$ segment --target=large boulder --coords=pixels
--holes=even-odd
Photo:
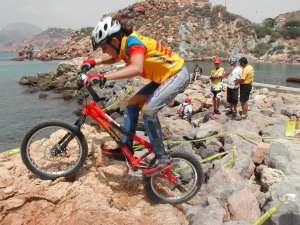
[[[260,212],[259,205],[256,198],[253,193],[248,187],[245,187],[240,190],[236,192],[228,198],[228,206],[230,213],[231,220],[245,221],[251,223],[255,223],[256,219],[260,217]]]

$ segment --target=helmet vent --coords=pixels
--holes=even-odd
[[[108,25],[106,23],[104,26],[104,30],[106,31],[108,27]]]
[[[102,35],[102,31],[100,29],[99,33],[99,37],[97,38],[101,39]]]

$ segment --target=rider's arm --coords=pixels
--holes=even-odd
[[[131,57],[131,64],[130,64],[123,68],[119,70],[105,75],[105,76],[107,79],[108,80],[113,80],[129,78],[139,75],[141,75],[143,71],[144,57],[144,56],[140,54],[136,54]]]
[[[143,73],[144,65],[144,56],[146,52],[146,49],[142,46],[138,46],[136,45],[129,48],[130,64],[123,68],[119,70],[105,75],[106,79],[109,80],[113,80],[129,78],[139,75],[141,75]]]
[[[101,58],[95,59],[96,65],[103,64],[112,64],[116,62],[117,60],[111,56],[107,54],[103,55]]]

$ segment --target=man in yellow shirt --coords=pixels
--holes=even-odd
[[[238,120],[245,119],[247,118],[248,106],[248,102],[250,93],[252,89],[252,84],[254,76],[254,68],[250,65],[248,63],[247,59],[244,57],[243,57],[239,59],[240,66],[243,68],[242,75],[240,79],[235,80],[235,85],[241,84],[240,85],[240,100],[242,109],[242,113],[241,117],[237,117],[236,119]]]

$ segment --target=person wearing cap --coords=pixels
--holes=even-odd
[[[237,65],[237,60],[235,57],[231,57],[230,59],[229,57],[228,63],[230,64],[230,68],[227,72],[226,70],[225,77],[226,75],[228,80],[227,89],[227,101],[229,104],[229,111],[226,112],[226,115],[231,115],[234,117],[236,117],[237,113],[238,93],[239,89],[239,84],[235,85],[235,83],[234,81],[241,78],[242,72],[242,68],[238,66]]]
[[[246,119],[248,114],[248,102],[251,90],[252,90],[252,84],[254,76],[254,68],[250,65],[248,63],[247,59],[244,57],[243,57],[239,59],[240,66],[243,68],[242,71],[242,75],[240,79],[236,79],[235,81],[235,85],[241,84],[240,85],[240,99],[242,110],[242,114],[241,116],[236,118],[237,120]]]
[[[223,92],[223,84],[222,80],[224,75],[225,75],[225,71],[224,68],[221,67],[221,61],[220,57],[215,57],[213,60],[215,67],[215,68],[211,70],[210,78],[211,82],[211,87],[210,89],[213,96],[213,109],[214,107],[213,115],[217,114],[221,114],[219,110],[221,95],[222,90]]]
[[[180,104],[179,108],[178,108],[177,112],[180,118],[185,119],[189,121],[190,121],[192,116],[192,112],[191,99],[189,98],[185,98],[184,102]]]

